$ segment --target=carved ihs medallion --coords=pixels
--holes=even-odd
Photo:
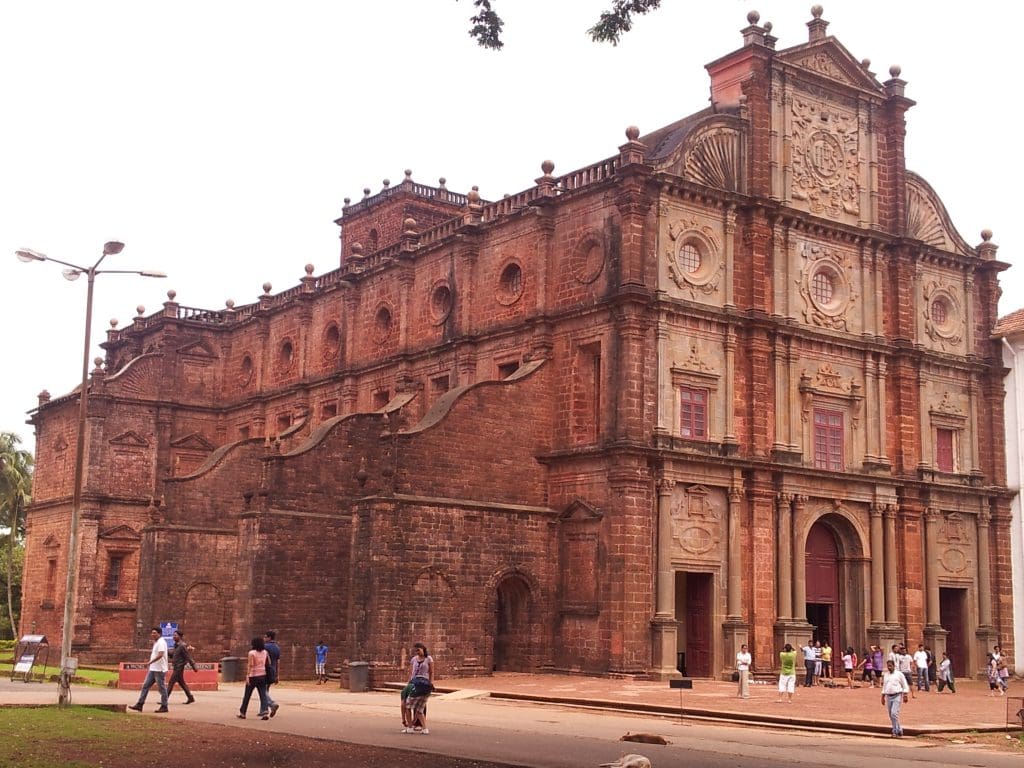
[[[675,504],[672,510],[672,520],[673,540],[676,547],[694,555],[703,555],[717,547],[719,540],[719,514],[712,503],[709,490],[705,486],[695,485],[686,488],[682,496]]]
[[[792,197],[807,202],[810,212],[836,219],[846,215],[859,215],[859,135],[857,122],[854,116],[843,114],[833,108],[797,96],[792,99]]]

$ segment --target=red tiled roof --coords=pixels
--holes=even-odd
[[[1024,309],[1019,309],[999,319],[996,324],[994,330],[994,336],[1005,336],[1021,332],[1024,332]]]

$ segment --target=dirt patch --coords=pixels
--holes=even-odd
[[[1024,736],[1018,729],[1005,732],[966,733],[935,734],[924,738],[954,746],[961,745],[976,748],[985,748],[1024,756]]]
[[[164,768],[179,759],[190,768],[338,768],[386,768],[427,763],[434,768],[512,768],[508,765],[432,754],[425,758],[422,753],[309,738],[274,732],[258,732],[215,724],[165,721],[160,728],[139,740],[137,749],[129,750],[105,748],[101,746],[83,746],[82,741],[72,744],[52,743],[48,751],[55,764],[112,768]]]

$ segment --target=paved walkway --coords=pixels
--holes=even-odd
[[[749,700],[736,698],[737,686],[732,683],[696,680],[692,690],[671,689],[668,683],[555,675],[499,673],[491,677],[438,680],[438,690],[480,690],[497,697],[664,714],[683,714],[687,716],[791,728],[804,727],[836,731],[889,734],[890,729],[886,710],[880,701],[880,690],[863,684],[853,689],[818,686],[810,688],[797,687],[793,703],[779,703],[776,684],[751,684]],[[903,708],[902,721],[908,734],[1002,729],[1006,728],[1008,705],[1015,713],[1024,706],[1024,682],[1013,681],[1008,697],[989,696],[988,683],[974,681],[957,682],[957,693],[918,692]]]
[[[806,728],[871,735],[889,735],[888,717],[880,701],[880,691],[866,686],[854,688],[798,687],[792,703],[778,703],[777,688],[771,684],[752,684],[750,699],[737,699],[735,683],[695,680],[692,690],[671,689],[668,683],[560,675],[500,673],[487,677],[437,680],[438,693],[450,700],[480,696],[661,715],[674,715],[788,729]],[[957,684],[957,694],[919,693],[902,709],[905,731],[911,735],[945,732],[1005,729],[1008,711],[1024,708],[1024,682],[1014,680],[1008,697],[989,696],[987,683],[966,680]],[[314,707],[357,703],[364,694],[352,694],[333,683],[318,687],[314,682],[286,681],[275,693],[275,698]],[[14,682],[0,678],[0,704],[51,704],[56,702],[56,685]],[[119,690],[77,685],[73,688],[74,703],[122,706],[135,702],[137,689]],[[224,701],[225,719],[237,708],[240,685],[226,685],[210,698]],[[147,703],[152,706],[158,699],[154,688]],[[397,680],[391,687],[402,687]]]

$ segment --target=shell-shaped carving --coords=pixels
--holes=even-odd
[[[948,243],[943,225],[940,217],[934,206],[919,187],[907,185],[907,236],[944,250],[948,248]]]
[[[926,181],[915,173],[908,172],[906,188],[906,235],[939,249],[963,255],[974,255],[974,250],[963,238],[955,228],[940,198]]]
[[[690,141],[684,159],[684,177],[705,185],[731,191],[741,191],[742,169],[742,136],[738,130],[722,127],[715,127],[696,136]]]

